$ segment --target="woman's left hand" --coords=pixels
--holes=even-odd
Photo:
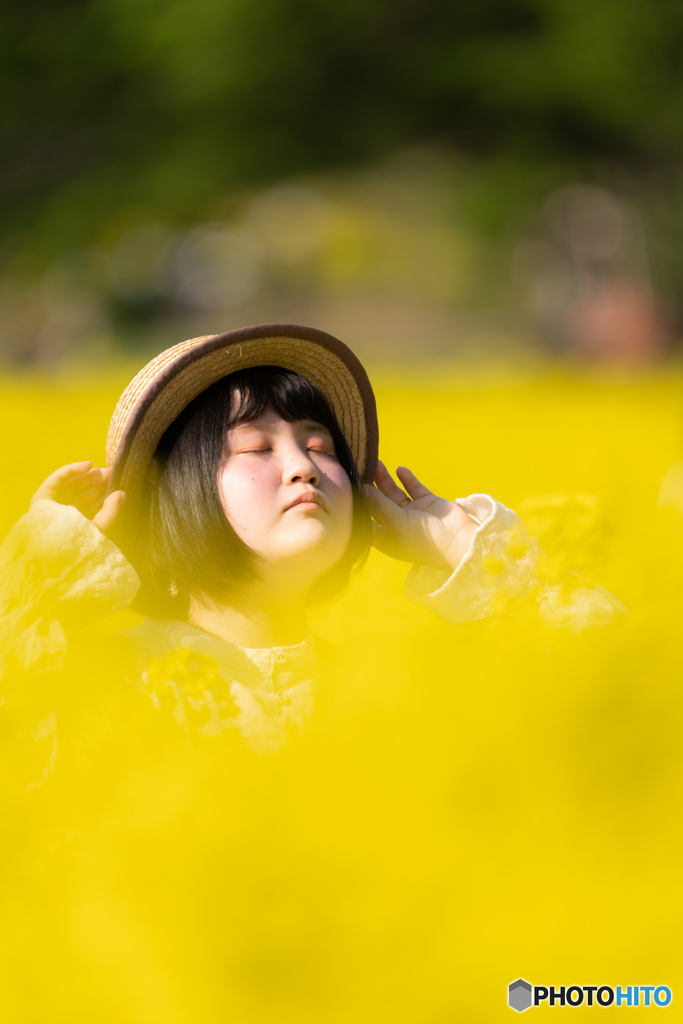
[[[477,526],[458,504],[438,497],[420,482],[410,470],[399,466],[397,475],[405,491],[398,487],[383,463],[379,461],[374,486],[366,485],[365,491],[373,518],[377,524],[373,540],[374,547],[393,558],[413,563],[428,565],[451,572],[458,566],[467,550]]]

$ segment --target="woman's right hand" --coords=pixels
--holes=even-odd
[[[41,485],[30,500],[31,507],[37,500],[46,499],[65,505],[71,505],[88,518],[105,534],[109,534],[118,516],[125,497],[124,492],[120,490],[114,491],[105,497],[106,488],[111,472],[111,468],[93,468],[91,461],[68,464],[53,472]]]

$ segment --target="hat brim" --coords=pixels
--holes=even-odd
[[[276,365],[300,374],[320,389],[334,413],[364,482],[371,483],[376,473],[378,450],[378,427],[375,399],[368,377],[361,363],[346,345],[332,336],[313,328],[288,324],[265,324],[189,340],[166,350],[146,365],[126,388],[115,409],[108,432],[106,453],[107,465],[113,468],[107,491],[124,489],[127,499],[127,515],[137,508],[152,457],[163,434],[188,404],[213,383],[238,370],[263,365]]]

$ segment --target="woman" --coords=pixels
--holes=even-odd
[[[306,630],[308,605],[343,588],[353,568],[363,563],[372,542],[392,557],[414,563],[406,585],[407,595],[455,623],[487,616],[501,595],[517,595],[529,583],[540,550],[513,512],[483,494],[452,502],[436,497],[407,469],[398,470],[402,490],[377,458],[378,433],[374,397],[364,369],[346,346],[323,332],[291,325],[261,325],[182,343],[161,354],[139,373],[123,394],[112,419],[107,444],[107,470],[76,462],[54,472],[36,492],[29,511],[5,541],[3,560],[9,580],[2,607],[6,669],[41,669],[61,666],[67,646],[66,621],[97,617],[135,602],[150,618],[121,635],[136,659],[135,679],[157,706],[169,699],[177,722],[207,734],[236,730],[255,750],[278,750],[289,730],[301,727],[312,709],[316,649]]]

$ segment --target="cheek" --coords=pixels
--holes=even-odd
[[[218,492],[222,506],[227,517],[234,527],[247,529],[258,515],[259,511],[267,506],[264,500],[267,490],[267,481],[253,468],[229,466],[220,473],[218,479]]]
[[[345,471],[339,465],[330,476],[330,485],[334,490],[339,510],[342,518],[348,525],[349,532],[351,527],[353,508],[353,493],[351,483]]]

